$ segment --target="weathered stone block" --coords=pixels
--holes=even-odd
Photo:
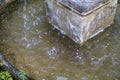
[[[47,15],[49,19],[49,22],[55,27],[66,34],[68,36],[77,43],[81,44],[101,32],[111,24],[113,23],[114,17],[116,10],[117,4],[117,0],[47,0]]]

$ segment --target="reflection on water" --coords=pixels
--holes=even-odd
[[[120,6],[118,6],[115,22],[112,26],[96,37],[92,39],[87,42],[81,47],[64,35],[63,35],[49,24],[47,23],[45,15],[45,5],[43,1],[44,0],[32,0],[30,1],[28,0],[28,4],[27,2],[19,6],[18,10],[17,10],[13,13],[9,15],[9,20],[3,20],[1,24],[0,31],[0,50],[4,51],[7,58],[18,68],[25,71],[36,80],[120,80],[120,75],[119,77],[120,71],[120,40],[120,26],[119,28],[120,22]]]

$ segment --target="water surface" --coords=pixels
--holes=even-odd
[[[85,43],[83,46],[78,46],[80,45],[76,44],[70,39],[66,36],[61,34],[59,31],[54,28],[47,22],[45,14],[46,8],[45,10],[45,5],[43,0],[27,0],[23,4],[19,5],[18,10],[16,10],[11,14],[9,14],[6,18],[1,21],[0,32],[0,50],[2,50],[5,54],[9,61],[19,69],[24,71],[31,76],[36,80],[120,80],[120,75],[119,77],[120,71],[120,21],[120,5],[118,5],[117,13],[116,15],[114,24],[112,25],[99,35]]]

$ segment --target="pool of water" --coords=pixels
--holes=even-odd
[[[82,46],[76,44],[70,39],[66,36],[62,34],[47,22],[45,14],[46,8],[45,4],[43,0],[24,0],[23,4],[19,5],[18,9],[13,12],[12,14],[8,14],[7,17],[2,20],[0,24],[0,50],[4,52],[4,54],[12,64],[16,66],[18,69],[23,70],[29,75],[35,79],[36,80],[120,80],[120,75],[119,77],[120,71],[120,21],[120,3],[118,6],[114,24],[109,27],[105,31],[94,38],[88,41]]]

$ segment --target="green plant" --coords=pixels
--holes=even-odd
[[[20,79],[23,80],[27,79],[26,78],[26,73],[25,72],[21,70],[19,74],[20,75]]]
[[[11,75],[8,71],[1,71],[0,74],[0,79],[5,80],[13,80],[12,76]]]
[[[1,70],[0,73],[0,80],[13,80],[12,76],[11,75],[8,71]],[[0,67],[4,66],[2,65],[4,64],[0,62]]]

